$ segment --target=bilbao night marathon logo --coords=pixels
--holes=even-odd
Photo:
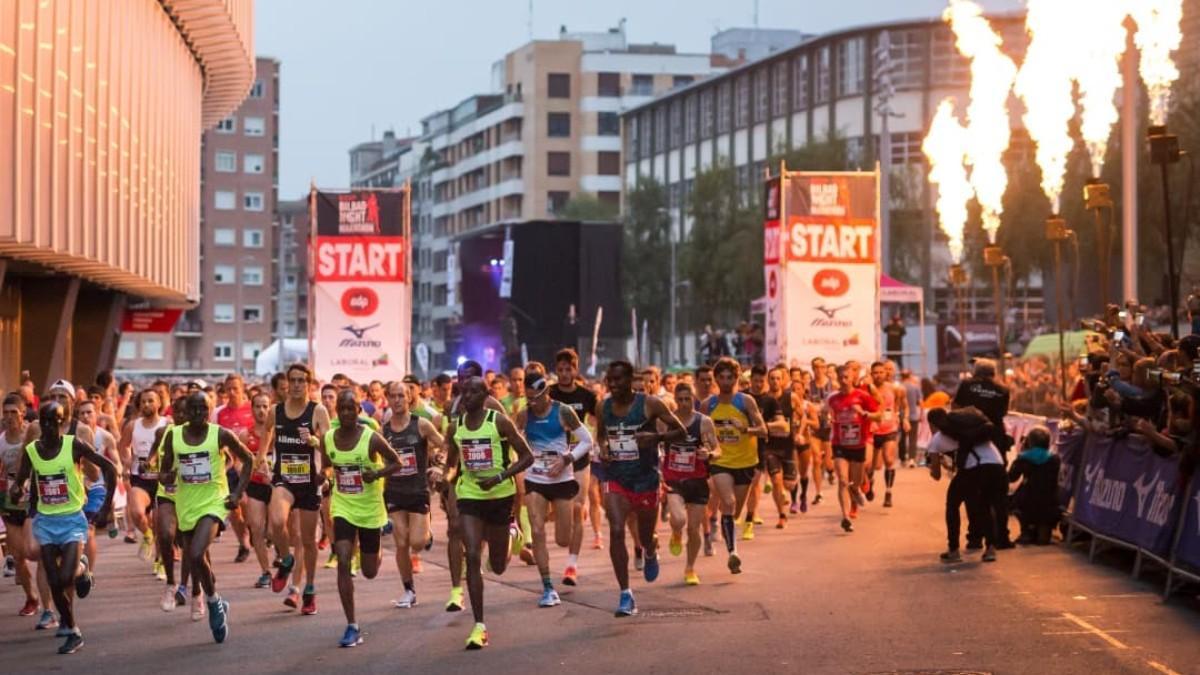
[[[338,204],[338,233],[342,235],[380,235],[380,221],[377,197],[374,193],[359,194],[358,193],[339,195]]]

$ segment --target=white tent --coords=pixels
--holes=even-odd
[[[924,298],[923,290],[919,287],[907,285],[884,274],[880,274],[880,302],[884,304],[890,303],[897,304],[918,304],[921,343],[920,352],[922,370],[925,374],[929,374],[927,359],[927,349],[925,339],[925,323]],[[902,354],[906,357],[911,354]]]
[[[281,371],[289,364],[296,362],[308,362],[308,340],[304,338],[286,338],[274,342],[258,354],[255,365],[255,374],[261,376],[268,376]]]

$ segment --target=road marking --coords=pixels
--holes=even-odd
[[[1043,632],[1042,635],[1078,635],[1091,634],[1091,631],[1083,630],[1077,631],[1059,631]],[[1123,633],[1128,632],[1127,630],[1111,630],[1107,633]]]
[[[1153,669],[1166,675],[1179,675],[1181,674],[1167,666],[1154,661],[1147,661],[1147,664]]]
[[[1099,637],[1117,649],[1128,649],[1128,646],[1116,639],[1106,632],[1100,629],[1088,622],[1068,612],[1063,612],[1062,616],[1083,628],[1087,632]]]

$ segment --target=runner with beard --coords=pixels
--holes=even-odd
[[[553,400],[565,404],[573,410],[579,421],[594,428],[596,423],[595,413],[597,405],[596,396],[591,390],[578,384],[578,355],[571,348],[564,348],[555,355],[555,373],[558,381],[550,388],[549,396]],[[591,501],[593,460],[590,452],[581,456],[572,466],[573,475],[579,486],[579,490],[572,504],[571,538],[568,548],[567,562],[562,581],[563,585],[574,586],[578,583],[578,557],[581,551],[584,533],[583,516]],[[600,516],[599,498],[589,513],[595,535],[595,548],[600,548],[599,520]],[[568,432],[569,448],[573,454],[578,441],[573,433]],[[597,476],[596,481],[603,481],[603,476]]]

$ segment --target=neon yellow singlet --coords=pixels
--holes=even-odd
[[[66,515],[81,512],[86,502],[86,497],[82,474],[74,459],[73,452],[74,435],[64,435],[62,441],[62,445],[56,456],[50,459],[42,459],[36,449],[36,441],[27,445],[25,450],[34,472],[34,484],[38,494],[37,512],[42,515]]]

